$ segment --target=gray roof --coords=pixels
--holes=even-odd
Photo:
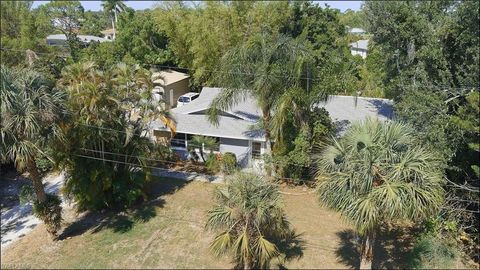
[[[100,37],[88,35],[77,35],[77,38],[81,41],[87,43],[94,41],[100,42],[111,41],[111,40]],[[67,40],[66,35],[62,34],[54,34],[46,37],[47,41],[50,40],[60,40],[65,41]]]
[[[361,28],[351,28],[347,31],[350,33],[357,33],[361,34],[362,33],[366,33],[366,30],[365,30]]]
[[[361,40],[351,43],[350,42],[350,47],[354,48],[355,49],[366,50],[364,51],[368,50],[368,46],[369,40],[367,39],[365,40]]]
[[[254,99],[250,97],[246,97],[243,101],[237,104],[223,115],[219,117],[219,124],[216,126],[211,124],[208,120],[205,112],[210,106],[211,101],[221,92],[222,88],[216,88],[204,87],[200,95],[200,97],[186,105],[170,110],[177,123],[177,132],[182,133],[194,134],[218,137],[264,141],[264,132],[260,130],[254,130],[252,127],[260,118],[262,114]],[[387,99],[331,95],[326,102],[323,102],[317,105],[323,107],[329,112],[331,118],[337,124],[340,133],[351,122],[368,118],[377,118],[382,121],[393,118],[392,101]],[[152,128],[157,129],[164,130],[165,128],[163,123],[157,121],[152,123]]]

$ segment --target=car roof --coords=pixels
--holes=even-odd
[[[199,95],[199,93],[193,92],[189,92],[180,96],[183,97],[192,97],[198,95]]]

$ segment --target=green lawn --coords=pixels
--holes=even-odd
[[[233,267],[228,257],[215,258],[209,251],[209,244],[213,237],[213,233],[204,230],[206,212],[212,205],[212,190],[216,185],[198,182],[188,182],[170,179],[158,179],[152,187],[152,196],[155,200],[127,213],[101,213],[76,216],[72,211],[67,211],[62,240],[54,242],[50,240],[43,227],[39,226],[30,233],[11,245],[2,255],[2,267],[56,268],[229,268]],[[291,254],[291,258],[284,266],[288,268],[353,268],[358,262],[358,252],[354,243],[351,228],[341,220],[338,214],[319,206],[315,194],[297,195],[284,195],[285,208],[292,225],[301,236],[303,243]],[[286,190],[297,193],[303,190]]]

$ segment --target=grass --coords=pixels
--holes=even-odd
[[[66,211],[64,229],[59,241],[52,242],[46,232],[42,224],[2,252],[2,268],[223,268],[232,268],[233,266],[228,257],[214,257],[209,250],[209,244],[215,235],[205,230],[206,213],[213,203],[212,198],[213,184],[167,179],[159,179],[152,187],[152,196],[154,200],[135,209],[124,213],[89,213],[78,216],[71,210]],[[340,219],[338,214],[327,209],[320,207],[315,194],[284,195],[285,208],[288,218],[303,241],[302,247],[297,249],[295,258],[286,262],[282,267],[291,268],[354,268],[358,260],[358,250],[354,243],[351,227]],[[300,189],[282,188],[294,193],[302,193]]]

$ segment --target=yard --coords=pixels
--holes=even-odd
[[[231,268],[232,265],[227,257],[216,258],[209,252],[209,244],[215,234],[204,230],[206,212],[212,205],[212,194],[215,184],[168,179],[157,179],[151,189],[161,193],[152,192],[153,201],[127,213],[102,213],[75,215],[71,209],[65,215],[64,230],[60,236],[60,241],[52,242],[42,224],[2,252],[2,267],[15,268]],[[358,262],[358,253],[354,244],[352,231],[348,224],[341,220],[338,214],[320,207],[315,194],[307,193],[300,189],[281,188],[291,194],[283,196],[287,215],[293,226],[300,235],[301,243],[289,254],[290,258],[283,266],[287,268],[354,268]],[[382,267],[399,267],[395,263],[401,263],[402,251],[397,244],[391,244],[389,249],[395,249],[397,260],[390,258],[384,258],[383,262],[391,262]],[[385,250],[381,254],[387,257],[389,253]]]

